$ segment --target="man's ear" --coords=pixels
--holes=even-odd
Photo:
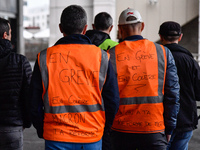
[[[61,33],[63,33],[63,29],[61,24],[59,24],[59,28]]]
[[[159,35],[161,43],[164,39],[159,33]]]
[[[109,27],[109,31],[110,33],[113,27],[113,25]]]
[[[94,31],[96,29],[94,24],[92,24],[92,27]]]
[[[180,42],[183,36],[183,34],[181,34],[178,40],[178,42]]]
[[[123,39],[123,37],[122,26],[118,25],[118,33],[119,39]]]
[[[2,39],[7,39],[7,35],[8,36],[6,32],[4,32],[3,35]]]
[[[87,26],[89,25],[85,25],[85,26],[81,34],[85,35],[85,34],[87,30]]]
[[[144,25],[145,26],[143,21],[141,24],[141,33],[144,29]]]

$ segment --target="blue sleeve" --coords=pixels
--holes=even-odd
[[[168,48],[165,47],[166,52],[167,62],[166,76],[164,90],[164,103],[163,101],[164,107],[164,114],[165,130],[166,134],[171,135],[176,126],[177,119],[177,115],[179,111],[179,89],[180,91],[179,81],[177,73],[177,68],[176,68],[174,59],[171,53]]]
[[[106,81],[103,87],[102,94],[102,95],[104,102],[105,109],[106,121],[105,128],[109,128],[108,129],[112,126],[112,124],[119,107],[119,99],[120,101],[118,86],[117,78],[115,74],[112,66],[110,60],[109,63],[108,68]]]
[[[31,106],[30,104],[31,112],[31,119],[34,127],[36,128],[37,132],[39,138],[43,138],[43,128],[44,110],[42,96],[43,91],[42,80],[40,71],[38,63],[38,61],[36,60],[32,76],[30,90],[30,100]]]

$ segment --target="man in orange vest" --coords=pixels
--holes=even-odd
[[[31,84],[31,111],[33,124],[37,131],[39,137],[45,139],[45,149],[85,150],[100,150],[102,147],[102,138],[104,130],[109,130],[112,125],[115,115],[118,109],[119,101],[119,95],[117,81],[111,64],[109,58],[109,54],[92,44],[85,34],[87,26],[86,24],[87,20],[86,11],[81,7],[76,5],[72,5],[65,8],[62,13],[59,26],[60,30],[64,37],[58,40],[55,45],[44,50],[39,53],[35,64]]]
[[[140,13],[136,10],[128,8],[122,12],[119,18],[119,32],[123,40],[120,44],[109,50],[112,64],[118,79],[118,84],[120,95],[120,104],[119,109],[115,117],[112,128],[113,131],[111,135],[112,143],[114,150],[124,150],[128,149],[135,150],[165,150],[173,130],[176,126],[176,120],[179,109],[179,87],[177,71],[172,55],[167,48],[143,38],[140,33],[144,30],[144,25]]]

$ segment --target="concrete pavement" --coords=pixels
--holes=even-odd
[[[31,129],[25,129],[24,134],[24,150],[44,150],[44,141],[43,139],[39,139],[37,136],[36,129],[35,131],[34,127],[29,128]],[[190,141],[189,146],[189,150],[200,150],[200,126],[199,124],[198,129],[194,130],[194,133],[192,139]]]
[[[31,128],[27,129],[24,130],[24,150],[44,150],[44,140],[39,138],[38,138],[35,128],[32,126]]]

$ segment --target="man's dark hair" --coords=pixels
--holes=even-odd
[[[113,20],[111,16],[107,13],[106,12],[102,12],[98,14],[95,16],[94,23],[94,25],[97,31],[98,30],[107,30],[111,25],[112,27]]]
[[[83,30],[85,26],[87,23],[87,16],[85,10],[80,6],[76,5],[72,5],[67,7],[63,10],[60,20],[61,24],[61,28],[62,27],[64,33],[68,35],[75,34],[80,34]]]
[[[173,42],[176,40],[178,40],[180,36],[169,36],[161,35],[166,41]]]
[[[10,29],[9,25],[9,21],[5,19],[1,18],[0,19],[0,35],[2,39],[4,32],[8,33],[6,34],[9,35],[9,29]]]

